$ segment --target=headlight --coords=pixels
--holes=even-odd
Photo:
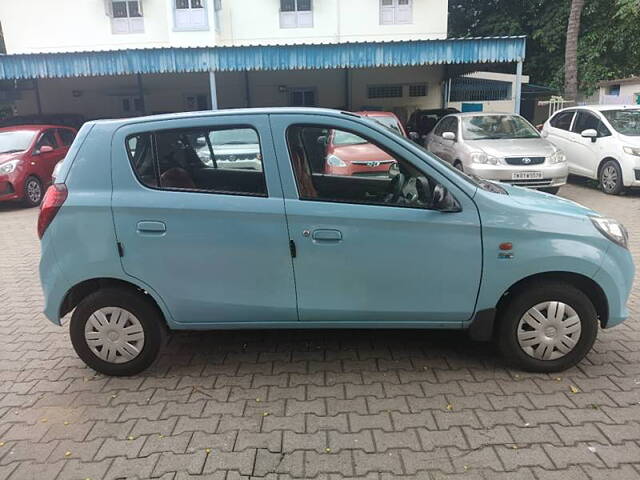
[[[474,152],[470,154],[472,163],[474,163],[496,165],[499,163],[499,158],[492,156],[490,156],[483,152]]]
[[[557,150],[549,157],[550,163],[554,164],[555,163],[563,163],[567,161],[566,155],[561,151]]]
[[[606,237],[615,243],[627,249],[628,239],[628,233],[625,227],[615,219],[603,217],[590,217],[591,220],[595,227]]]
[[[347,165],[341,158],[335,155],[332,154],[327,157],[327,162],[330,166],[339,167],[346,167]]]
[[[0,165],[0,174],[8,174],[13,172],[17,167],[20,162],[20,160],[19,159],[15,159],[7,162]]]
[[[636,156],[640,156],[640,148],[636,147],[624,146],[623,148],[625,152],[625,153]]]

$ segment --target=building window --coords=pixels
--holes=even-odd
[[[606,94],[613,96],[619,96],[621,88],[619,84],[617,85],[612,85],[608,87],[608,93]]]
[[[107,15],[111,17],[112,29],[112,33],[117,34],[144,33],[144,20],[140,0],[129,0],[125,1],[117,0],[107,0],[106,5],[107,11]]]
[[[368,86],[368,99],[387,98],[401,98],[403,95],[403,89],[402,85],[379,85],[375,86]]]
[[[129,116],[135,116],[143,113],[143,103],[142,98],[133,96],[124,96],[119,98],[120,104],[120,110],[122,115]]]
[[[206,3],[205,0],[174,0],[174,4],[175,30],[183,31],[206,30],[208,29],[208,23]]]
[[[503,81],[484,79],[464,76],[452,79],[451,86],[450,101],[456,102],[491,101],[503,101],[512,99],[512,83]]]
[[[412,97],[422,97],[427,96],[428,89],[426,84],[422,83],[424,84],[414,84],[409,86],[409,96]]]
[[[412,24],[412,6],[413,0],[380,0],[380,23],[383,25]]]
[[[297,107],[312,107],[317,106],[316,97],[316,92],[315,88],[293,88],[290,92],[290,106]]]
[[[309,28],[313,27],[313,21],[312,0],[280,0],[280,28]]]

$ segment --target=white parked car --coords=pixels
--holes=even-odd
[[[598,105],[565,109],[557,112],[544,124],[542,135],[566,153],[570,174],[577,175],[598,180],[603,191],[609,194],[618,194],[624,191],[625,187],[640,186],[640,106]]]
[[[485,179],[538,189],[554,194],[567,182],[568,170],[564,154],[550,142],[542,138],[539,132],[525,119],[518,114],[494,113],[459,113],[445,116],[426,137],[426,149],[468,174]]]

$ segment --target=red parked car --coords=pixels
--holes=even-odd
[[[0,201],[15,200],[21,200],[30,207],[39,205],[47,187],[51,182],[51,176],[56,164],[64,158],[78,131],[70,127],[47,125],[20,125],[0,128]]]
[[[326,142],[326,153],[325,174],[348,176],[382,176],[386,177],[393,173],[393,169],[397,163],[391,156],[381,149],[356,135],[342,131],[330,130]],[[362,116],[367,117],[383,125],[403,137],[407,137],[407,133],[396,115],[390,112],[376,111],[355,112]]]

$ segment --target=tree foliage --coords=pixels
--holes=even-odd
[[[478,36],[527,35],[527,58],[525,64],[525,73],[531,76],[531,83],[546,85],[562,90],[564,79],[564,57],[567,26],[571,0],[450,0],[449,35],[453,37]],[[586,94],[592,93],[598,81],[640,74],[640,4],[638,0],[586,0],[582,18],[582,23],[578,49],[578,71],[581,91]]]

